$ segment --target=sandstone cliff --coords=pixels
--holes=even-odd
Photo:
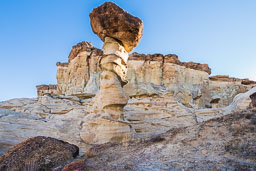
[[[175,97],[177,101],[188,107],[204,108],[215,107],[223,107],[229,105],[237,94],[246,92],[254,86],[256,82],[246,79],[229,78],[228,76],[217,76],[209,77],[211,70],[207,64],[202,64],[191,62],[181,62],[177,55],[171,54],[166,55],[158,54],[147,55],[143,54],[133,53],[129,55],[127,77],[128,83],[124,88],[127,96],[134,97],[149,96],[157,96],[167,94]],[[99,70],[98,62],[102,55],[102,51],[94,47],[91,43],[86,42],[82,42],[74,46],[73,46],[68,59],[69,63],[57,63],[57,95],[74,95],[83,98],[91,98],[99,91]]]
[[[253,142],[254,133],[246,130],[254,129],[248,122],[254,122],[254,115],[256,108],[255,98],[256,91],[255,82],[245,79],[238,79],[225,76],[218,76],[208,77],[211,71],[208,65],[189,62],[180,62],[177,56],[170,54],[165,56],[160,54],[147,55],[135,53],[131,54],[127,63],[128,67],[127,77],[128,83],[124,88],[126,94],[130,97],[123,111],[123,120],[116,120],[105,115],[91,112],[92,104],[95,95],[99,89],[99,69],[98,62],[102,55],[102,51],[94,47],[89,42],[82,42],[72,48],[68,63],[57,63],[57,85],[43,85],[37,86],[38,92],[38,98],[30,99],[16,99],[0,102],[0,130],[0,153],[4,153],[11,147],[31,137],[38,136],[48,136],[60,139],[79,146],[81,155],[88,156],[77,165],[90,162],[87,166],[93,170],[102,170],[102,164],[92,160],[97,159],[103,160],[111,152],[109,161],[110,169],[130,168],[135,170],[152,169],[158,166],[162,168],[177,168],[196,167],[204,169],[213,169],[226,168],[227,163],[233,163],[229,168],[253,168],[255,161],[251,157],[236,156],[236,150],[250,154],[248,150],[238,147],[241,138],[246,138],[244,145],[253,150],[252,146],[248,142]],[[143,166],[126,164],[134,161],[133,154],[147,157]],[[242,129],[244,136],[234,137],[229,135],[231,126],[238,130]],[[177,135],[178,140],[173,140],[172,131],[181,130]],[[116,166],[115,155],[121,156],[120,161],[124,161],[125,165],[119,162]],[[231,158],[225,158],[221,157],[223,147],[226,155],[233,154]],[[132,152],[126,157],[121,157],[130,150],[135,150],[139,153]],[[226,124],[235,121],[234,126]],[[180,161],[171,161],[176,157]],[[127,151],[120,150],[125,146]],[[210,132],[218,128],[218,132]],[[143,151],[147,151],[148,155],[144,155]],[[247,166],[243,165],[244,161],[247,161]],[[201,134],[202,138],[194,136]],[[210,130],[206,125],[210,123]],[[194,164],[198,161],[203,164]],[[216,145],[218,149],[212,150]],[[183,152],[184,147],[188,152]],[[194,156],[193,150],[197,150]],[[176,143],[175,149],[172,146]],[[214,156],[214,160],[209,160]],[[211,166],[206,164],[211,162]],[[112,152],[117,150],[121,152]]]

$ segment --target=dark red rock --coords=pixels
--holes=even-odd
[[[77,160],[79,161],[75,161],[66,165],[65,166],[62,170],[63,171],[85,171],[89,169],[86,169],[86,165],[84,161],[82,160]]]
[[[251,103],[251,107],[254,107],[252,108],[256,107],[256,93],[252,93],[254,94],[250,95]]]
[[[57,85],[38,85],[36,86],[37,90],[37,94],[38,96],[49,95],[55,95],[55,94],[57,90]]]
[[[242,79],[231,77],[230,77],[227,75],[215,75],[217,76],[212,76],[208,78],[212,81],[216,81],[231,82],[241,82],[241,84],[246,85],[256,85],[256,82],[248,79]]]
[[[208,78],[212,81],[216,81],[231,82],[235,82],[241,80],[236,78],[230,77],[227,75],[215,75],[217,76],[212,76]]]
[[[151,61],[156,61],[163,62],[164,56],[161,54],[157,53],[152,55],[151,56]]]
[[[208,73],[209,74],[211,74],[211,70],[208,65],[209,64],[203,64],[192,62],[182,62],[182,64],[181,65],[186,67],[187,68],[191,68],[192,69],[204,71]]]
[[[67,67],[68,67],[68,63],[64,63],[58,62],[57,61],[56,66]]]
[[[157,54],[150,54],[144,55],[146,54],[140,54],[135,52],[129,55],[129,60],[135,60],[152,61],[157,61],[165,63],[171,63],[179,65],[184,66],[187,68],[191,68],[192,69],[206,72],[209,74],[211,74],[211,68],[209,68],[208,64],[203,64],[192,62],[180,62],[180,61],[177,55],[173,54],[169,54],[164,56],[161,54],[155,53]],[[225,78],[227,77],[225,76],[224,76]]]
[[[165,56],[164,57],[164,63],[171,63],[179,65],[181,65],[181,63],[177,55],[173,54],[169,54]]]
[[[255,85],[256,83],[256,82],[248,79],[243,79],[241,82],[241,84],[246,85]]]
[[[138,18],[131,15],[127,12],[125,11],[114,3],[110,2],[105,2],[104,4],[96,8],[91,12],[89,16],[90,16],[91,26],[94,33],[98,35],[101,40],[104,41],[106,36],[107,37],[111,37],[116,39],[120,41],[123,45],[127,52],[133,51],[131,50],[135,47],[136,47],[140,40],[142,36],[143,29],[143,25],[142,21]]]
[[[63,164],[69,160],[74,159],[79,153],[79,148],[76,146],[60,140],[48,137],[38,136],[39,137],[34,137],[27,140],[17,145],[12,148],[6,153],[0,156],[0,171],[19,170],[43,170],[47,171],[57,167]]]
[[[145,61],[146,55],[144,54],[140,54],[136,52],[135,52],[131,54],[130,53],[128,60],[140,60]]]

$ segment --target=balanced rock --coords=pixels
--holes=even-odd
[[[90,14],[91,26],[93,30],[93,32],[99,36],[102,41],[105,41],[105,37],[111,37],[121,41],[121,42],[126,50],[128,52],[132,51],[133,48],[136,47],[140,40],[142,36],[143,29],[143,25],[142,21],[138,18],[131,15],[112,2],[105,2],[104,4],[94,9],[93,10]]]

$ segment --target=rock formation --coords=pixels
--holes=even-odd
[[[102,5],[94,9],[90,14],[91,26],[93,31],[104,41],[103,50],[103,55],[98,59],[98,64],[100,71],[100,83],[99,90],[94,99],[93,104],[90,110],[92,112],[86,118],[82,126],[82,129],[80,135],[84,142],[90,144],[100,144],[108,142],[126,142],[131,138],[132,130],[128,122],[124,121],[124,113],[123,108],[128,103],[128,99],[123,90],[123,86],[127,83],[126,79],[128,54],[138,43],[142,35],[142,21],[139,19],[129,14],[115,4],[110,2],[107,2]]]
[[[57,85],[38,85],[37,87],[36,85],[37,91],[37,96],[50,95],[57,95]]]
[[[97,95],[95,99],[94,108],[96,108],[100,111],[110,114],[111,117],[115,119],[120,119],[123,109],[123,107],[127,104],[128,100],[122,88],[127,82],[126,80],[127,66],[128,54],[139,42],[142,36],[142,21],[138,18],[131,15],[119,7],[115,3],[107,2],[102,5],[94,9],[90,14],[91,25],[93,32],[99,36],[104,42],[103,49],[103,55],[100,59],[99,64],[101,70],[100,77],[100,90]]]
[[[76,161],[75,161],[66,165],[62,170],[63,171],[87,171],[87,168],[85,162],[86,161],[80,160]]]
[[[99,36],[104,43],[106,37],[110,37],[115,39],[121,42],[121,44],[125,49],[127,52],[131,52],[134,47],[136,47],[142,37],[143,25],[142,21],[138,18],[131,15],[115,4],[111,2],[105,2],[104,4],[94,9],[90,14],[91,25],[93,32]]]
[[[54,169],[68,161],[76,157],[79,153],[79,148],[76,146],[63,141],[48,137],[38,136],[39,137],[34,137],[27,140],[17,145],[12,148],[5,154],[0,157],[0,171],[17,170],[50,170]]]
[[[254,93],[250,95],[251,102],[250,107],[254,109],[256,109],[256,93]]]
[[[256,85],[256,82],[246,79],[240,79],[227,76],[223,75],[219,75],[215,76],[209,77],[209,87],[211,98],[211,105],[214,107],[223,107],[227,106],[232,103],[232,102],[234,99],[234,97],[240,93],[244,93],[248,91],[253,87]]]
[[[181,170],[198,168],[204,170],[255,169],[255,138],[256,82],[248,79],[240,79],[222,75],[213,76],[209,77],[211,70],[208,65],[192,62],[181,62],[176,54],[142,54],[136,53],[128,54],[140,41],[142,34],[142,23],[140,19],[132,16],[111,2],[107,2],[93,10],[90,15],[92,29],[104,42],[103,51],[84,41],[73,46],[68,58],[68,62],[62,63],[57,61],[57,85],[37,85],[38,98],[30,98],[12,99],[0,103],[0,170],[13,169],[30,169],[31,165],[35,169],[76,170],[107,170],[153,170],[157,169],[166,170],[176,169]],[[80,149],[80,155],[86,155],[79,160],[66,162],[78,154],[77,145]],[[23,144],[14,146],[27,139]],[[68,144],[62,141],[66,141],[75,145]],[[61,140],[46,137],[53,137]]]
[[[63,63],[57,62],[57,77],[56,75],[57,81],[57,89],[58,95],[74,95],[79,94],[80,97],[88,98],[94,96],[97,91],[98,93],[99,77],[99,71],[98,64],[99,56],[102,56],[102,51],[94,47],[91,43],[85,42],[81,42],[74,46],[73,46],[68,58],[69,62],[67,63]]]
[[[126,149],[122,145],[116,144],[106,144],[99,146],[92,147],[93,154],[90,158],[85,160],[88,163],[87,168],[90,170],[105,170],[105,164],[106,162],[109,170],[191,170],[255,170],[256,156],[255,150],[256,140],[255,132],[256,128],[256,114],[248,111],[246,112],[236,113],[216,118],[191,126],[171,129],[165,133],[145,139],[142,141],[132,141]]]
[[[140,54],[133,52],[135,53],[130,54],[127,63],[127,72],[126,79],[128,82],[123,89],[127,97],[134,98],[145,96],[156,96],[166,94],[168,94],[175,97],[177,101],[189,107],[196,106],[197,108],[214,107],[224,107],[229,105],[237,94],[246,92],[256,85],[254,81],[248,80],[246,85],[244,79],[231,78],[227,76],[215,76],[209,77],[211,70],[207,64],[202,64],[191,62],[181,62],[177,55],[171,54],[166,55],[158,54]],[[57,83],[58,95],[64,95],[68,96],[72,95],[81,98],[92,98],[99,90],[99,81],[100,69],[97,62],[101,59],[103,52],[100,50],[92,46],[92,48],[81,48],[82,50],[74,57],[69,56],[69,63],[58,63],[57,76]],[[84,42],[83,41],[84,47],[91,43]],[[72,48],[71,52],[73,55],[74,48]],[[84,54],[93,54],[86,56]],[[74,47],[79,46],[80,43]]]

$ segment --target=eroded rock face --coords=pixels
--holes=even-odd
[[[131,134],[132,130],[130,127],[129,123],[124,121],[113,119],[111,117],[99,115],[92,114],[88,114],[90,115],[87,115],[82,127],[80,134],[81,138],[85,143],[90,144],[103,144],[109,142],[127,142],[132,138]]]
[[[104,163],[108,163],[108,170],[124,170],[124,168],[128,170],[212,170],[255,170],[256,156],[255,150],[256,138],[255,134],[256,126],[256,114],[248,112],[244,113],[236,113],[216,118],[191,126],[172,129],[160,135],[140,141],[134,141],[132,144],[125,148],[121,145],[111,145],[109,143],[107,148],[102,147],[100,150],[95,149],[96,154],[90,158],[86,160],[88,164],[88,169],[93,170],[104,170],[105,168]]]
[[[11,149],[5,154],[0,157],[0,171],[17,170],[49,170],[53,169],[66,162],[76,157],[79,153],[79,148],[76,146],[63,141],[48,137],[38,136],[39,137],[34,137],[27,140],[15,146]]]
[[[88,42],[82,42],[74,46],[73,46],[69,56],[69,63],[63,63],[57,62],[57,76],[56,74],[57,81],[57,91],[58,95],[79,95],[85,98],[89,98],[95,95],[99,88],[99,70],[98,61],[102,55],[102,51],[94,47]]]
[[[118,77],[120,78],[122,87],[125,83],[124,90],[125,94],[130,97],[151,96],[168,93],[175,96],[178,101],[190,107],[190,103],[195,104],[200,107],[209,106],[211,99],[209,93],[209,83],[208,74],[211,70],[208,65],[195,63],[194,67],[184,62],[180,62],[179,58],[175,55],[171,54],[167,55],[157,54],[149,55],[133,53],[129,57],[127,63],[127,74],[125,79],[123,72],[116,71],[117,73],[121,73]],[[102,54],[101,50],[92,49],[87,51],[82,51],[66,65],[67,64],[59,64],[57,74],[58,90],[59,94],[70,95],[75,95],[80,97],[89,98],[94,96],[99,90],[100,70],[101,70],[97,62],[101,60]],[[104,48],[107,54],[113,53],[118,56],[126,56],[123,60],[127,60],[127,56],[123,52],[118,50],[119,48],[115,45],[117,48],[112,47],[107,50]],[[115,56],[113,56],[113,62],[117,65],[122,66],[122,59]],[[105,63],[110,62],[106,58],[102,61]],[[126,68],[122,67],[120,70],[126,72]],[[90,56],[84,56],[81,54],[93,54]],[[127,85],[125,80],[129,80]]]
[[[215,76],[209,77],[209,88],[210,94],[212,98],[211,103],[213,108],[214,107],[223,107],[227,106],[232,103],[232,102],[234,99],[234,97],[240,93],[244,93],[250,90],[254,85],[255,87],[254,81],[249,80],[245,79],[240,79],[231,77],[224,75],[219,75]]]
[[[91,108],[90,104],[93,99],[79,99],[75,96],[45,97],[38,102],[36,99],[17,99],[4,102],[0,102],[0,108],[7,108],[15,111],[0,109],[0,153],[6,152],[11,147],[30,137],[40,135],[53,137],[67,141],[80,147],[82,153],[87,150],[87,146],[84,142],[95,144],[111,141],[117,142],[120,141],[124,142],[134,138],[145,138],[163,133],[171,129],[192,126],[205,121],[235,112],[239,112],[244,110],[248,110],[249,106],[252,101],[250,97],[256,92],[256,86],[249,91],[237,95],[232,103],[228,106],[224,108],[215,108],[201,109],[189,108],[176,101],[175,97],[168,94],[157,96],[148,97],[148,96],[129,99],[128,103],[125,107],[123,117],[126,122],[120,121],[106,115],[99,115],[86,112]],[[67,107],[70,111],[64,114],[56,113],[53,114],[48,111],[56,111],[56,105],[59,111],[65,111]],[[98,135],[88,134],[88,130],[94,130]],[[105,125],[105,130],[101,125]],[[61,105],[64,108],[61,110]],[[20,111],[21,113],[13,112]]]
[[[127,83],[126,79],[126,75],[127,69],[126,65],[128,58],[128,54],[123,47],[119,42],[112,38],[106,37],[103,48],[103,55],[99,61],[101,70],[100,77],[100,89],[95,98],[95,101],[93,106],[94,112],[98,111],[102,112],[109,113],[111,117],[113,117],[116,119],[120,119],[123,111],[123,107],[127,104],[128,100],[123,90],[123,86]]]
[[[57,95],[57,85],[38,85],[37,87],[36,85],[37,91],[37,96],[50,95]]]
[[[142,37],[143,25],[142,21],[138,18],[131,15],[119,7],[115,4],[111,2],[105,2],[104,4],[94,9],[93,10],[90,14],[91,27],[92,27],[94,33],[98,35],[101,39],[103,41],[105,41],[105,37],[109,37],[114,38],[120,41],[124,47],[127,52],[133,51],[131,50],[135,47],[136,47]]]

